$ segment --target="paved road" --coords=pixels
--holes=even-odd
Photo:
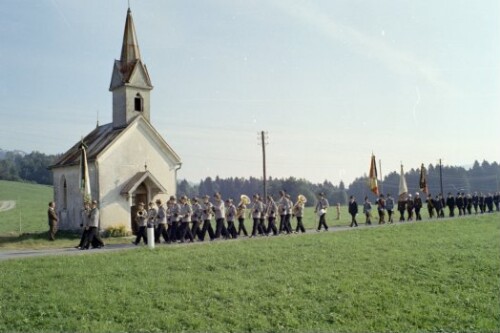
[[[4,251],[0,250],[0,261],[33,257],[67,255],[83,255],[113,252],[127,250],[136,249],[141,247],[145,247],[145,245],[136,246],[132,244],[112,244],[100,249],[93,249],[84,251],[74,248],[45,249],[35,250],[8,250]],[[351,228],[347,226],[340,226],[330,227],[328,232],[337,232],[382,227],[406,225],[416,223],[434,222],[448,220],[448,218],[437,220],[428,220],[408,222],[401,223],[397,222],[393,224],[385,224],[381,225],[375,224],[368,226],[361,224],[356,228]],[[194,243],[189,243],[172,245],[160,244],[155,246],[158,247],[184,246],[201,245],[213,242],[208,241],[202,242],[195,241]],[[321,233],[313,229],[306,230],[306,234],[317,234]],[[276,237],[298,237],[303,234],[296,234],[288,236],[286,235],[281,235]],[[264,236],[257,236],[255,240],[264,239],[270,239],[275,236],[266,237]],[[247,237],[241,237],[232,241],[247,240]],[[214,242],[227,242],[227,240],[217,240]]]

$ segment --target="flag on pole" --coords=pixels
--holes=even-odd
[[[406,201],[408,197],[408,191],[407,184],[405,178],[403,169],[403,165],[401,163],[401,170],[399,186],[399,201]]]
[[[84,202],[85,201],[90,201],[91,199],[91,193],[89,177],[87,158],[86,151],[86,145],[85,145],[82,140],[80,147],[81,154],[80,159],[80,190],[82,194]]]
[[[374,194],[379,195],[379,193],[377,179],[378,178],[376,164],[375,156],[372,154],[370,167],[369,176],[369,185],[370,189]]]
[[[423,162],[421,166],[420,175],[419,186],[420,190],[426,194],[428,194],[428,189],[426,177],[426,170],[424,165]]]

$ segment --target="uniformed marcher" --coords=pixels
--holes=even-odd
[[[451,192],[449,192],[448,195],[446,202],[446,206],[448,207],[449,211],[449,217],[454,217],[454,212],[456,204],[455,198],[453,196]]]
[[[466,202],[465,204],[467,212],[467,214],[471,215],[472,213],[472,197],[470,193],[468,194],[467,194],[465,202]]]
[[[291,224],[291,219],[293,211],[293,203],[289,194],[285,194],[285,199],[286,203],[285,208],[285,231],[289,232],[287,233],[292,233],[293,230]]]
[[[459,216],[461,216],[465,214],[464,196],[463,198],[462,193],[459,192],[458,194],[457,192],[456,201],[455,199],[456,207],[457,207]]]
[[[327,210],[329,206],[328,200],[326,198],[324,193],[319,193],[318,196],[318,201],[314,212],[319,215],[319,221],[317,229],[318,233],[320,231],[322,226],[325,228],[325,231],[328,231],[328,226],[326,223],[326,216]]]
[[[268,220],[268,224],[267,228],[266,233],[268,236],[272,231],[274,236],[275,236],[279,235],[278,230],[275,224],[277,214],[278,210],[278,206],[270,194],[267,197],[266,214]]]
[[[181,205],[177,200],[175,196],[171,196],[170,199],[172,207],[171,208],[171,218],[172,224],[171,231],[169,234],[169,238],[171,242],[175,242],[180,240],[180,230],[182,217],[181,214]]]
[[[278,208],[278,212],[280,216],[279,231],[279,233],[283,233],[285,230],[287,233],[291,233],[291,230],[287,228],[286,215],[287,215],[288,207],[288,202],[286,198],[286,192],[283,190],[279,190],[280,198],[277,203]]]
[[[392,198],[391,194],[387,194],[386,205],[386,210],[388,214],[388,223],[393,223],[393,219],[395,203],[393,198]]]
[[[169,234],[168,236],[167,227],[167,216],[165,208],[162,204],[162,201],[158,198],[155,203],[156,203],[157,207],[156,225],[155,234],[155,243],[160,243],[160,237],[164,237],[163,238],[166,243],[170,243]]]
[[[97,241],[97,247],[99,248],[104,246],[104,244],[100,238],[98,231],[99,223],[99,211],[97,207],[97,201],[93,200],[91,204],[91,209],[89,213],[88,226],[88,230],[86,238],[83,245],[81,249],[85,250],[89,249],[90,245]]]
[[[252,233],[250,237],[254,237],[257,235],[257,231],[260,234],[264,234],[265,232],[262,228],[260,221],[261,215],[264,214],[264,208],[263,204],[260,200],[260,198],[258,194],[254,194],[256,195],[253,195],[253,201],[251,209],[251,216],[253,220],[253,224]]]
[[[148,213],[144,208],[144,202],[143,204],[142,202],[138,204],[138,210],[136,214],[136,220],[138,227],[137,233],[136,236],[136,240],[132,243],[137,246],[140,242],[142,238],[144,244],[147,244],[147,237],[146,230],[148,218]]]
[[[422,220],[420,211],[423,205],[422,200],[418,192],[416,192],[414,200],[414,206],[416,222]]]
[[[385,208],[386,202],[385,198],[383,194],[380,194],[380,195],[376,203],[377,203],[377,209],[379,217],[379,223],[377,224],[385,224],[385,214],[386,206]]]
[[[192,212],[192,208],[187,197],[182,195],[181,200],[181,208],[180,212],[181,220],[180,225],[179,238],[177,242],[184,243],[187,237],[192,242],[194,242],[194,238],[189,227],[190,227]]]
[[[191,219],[192,219],[192,223],[191,232],[193,236],[193,237],[197,237],[200,241],[202,240],[201,235],[202,230],[201,227],[203,211],[203,209],[199,202],[198,198],[194,197],[191,199],[193,213]]]
[[[237,208],[237,213],[236,217],[237,217],[239,223],[238,228],[238,236],[242,234],[241,233],[242,231],[245,236],[249,236],[248,235],[244,222],[245,222],[246,204],[245,201],[249,200],[250,199],[246,196],[242,196],[241,200],[238,205]]]
[[[444,217],[443,206],[442,197],[440,194],[435,196],[434,205],[436,212],[436,217],[438,218],[442,218]]]
[[[81,249],[83,246],[88,232],[88,228],[87,228],[90,210],[90,204],[88,201],[84,201],[84,206],[81,212],[81,222],[80,226],[82,229],[82,233],[79,244],[74,248]]]
[[[434,215],[434,198],[433,200],[432,194],[428,193],[426,201],[428,213],[429,214],[429,218],[432,219]]]
[[[155,203],[151,201],[148,205],[148,220],[147,224],[150,229],[152,227],[156,229],[157,225],[157,210],[155,206]]]
[[[479,207],[481,214],[485,213],[486,210],[485,205],[485,197],[483,193],[481,192],[479,196]]]
[[[472,203],[474,208],[475,214],[478,214],[479,198],[477,191],[476,193],[475,191],[472,197]]]
[[[305,228],[303,224],[303,219],[305,207],[305,204],[307,201],[306,197],[302,195],[298,195],[297,201],[293,208],[293,216],[294,214],[297,220],[297,225],[295,231],[297,234],[300,230],[303,234],[304,233],[306,232]]]
[[[408,215],[407,221],[413,221],[414,205],[414,201],[411,194],[408,194],[408,198],[406,204],[406,208]]]
[[[398,201],[398,210],[400,214],[400,218],[399,220],[400,222],[404,222],[405,220],[405,216],[406,204],[407,200],[402,200],[401,196],[400,199]]]
[[[226,202],[226,212],[227,228],[227,232],[230,237],[234,239],[238,238],[237,237],[237,232],[234,221],[235,221],[237,211],[232,199],[227,199]]]
[[[215,234],[213,228],[211,224],[211,219],[213,215],[213,206],[211,202],[209,201],[210,197],[207,195],[203,196],[204,201],[202,206],[203,210],[202,216],[203,224],[203,225],[201,233],[201,241],[204,241],[207,232],[208,232],[210,240],[214,240],[215,236]]]
[[[368,197],[366,196],[365,195],[363,206],[363,212],[365,215],[365,224],[367,225],[371,225],[371,215],[372,207],[371,202],[370,202]]]
[[[215,193],[214,196],[214,200],[213,207],[215,215],[216,227],[215,234],[215,238],[220,238],[221,236],[225,239],[229,238],[228,237],[228,234],[227,229],[225,225],[225,207],[224,202],[221,197],[220,193]]]

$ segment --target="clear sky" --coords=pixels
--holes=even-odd
[[[500,2],[496,0],[376,0],[244,0],[130,0],[142,58],[148,68],[154,88],[151,95],[151,122],[184,161],[178,176],[196,182],[207,176],[262,176],[262,162],[258,131],[268,131],[268,176],[305,178],[318,183],[327,179],[337,184],[341,178],[348,184],[356,177],[367,173],[372,151],[382,162],[382,174],[397,170],[401,160],[407,169],[443,160],[444,165],[470,165],[475,160],[499,161],[500,99]],[[101,124],[112,122],[112,94],[108,91],[114,59],[119,58],[127,7],[127,0],[2,0],[0,7],[0,115],[0,149],[62,153],[95,127],[97,115]]]

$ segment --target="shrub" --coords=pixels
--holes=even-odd
[[[103,236],[106,237],[123,237],[130,236],[131,234],[124,225],[120,224],[119,225],[115,225],[107,227],[104,231]]]

